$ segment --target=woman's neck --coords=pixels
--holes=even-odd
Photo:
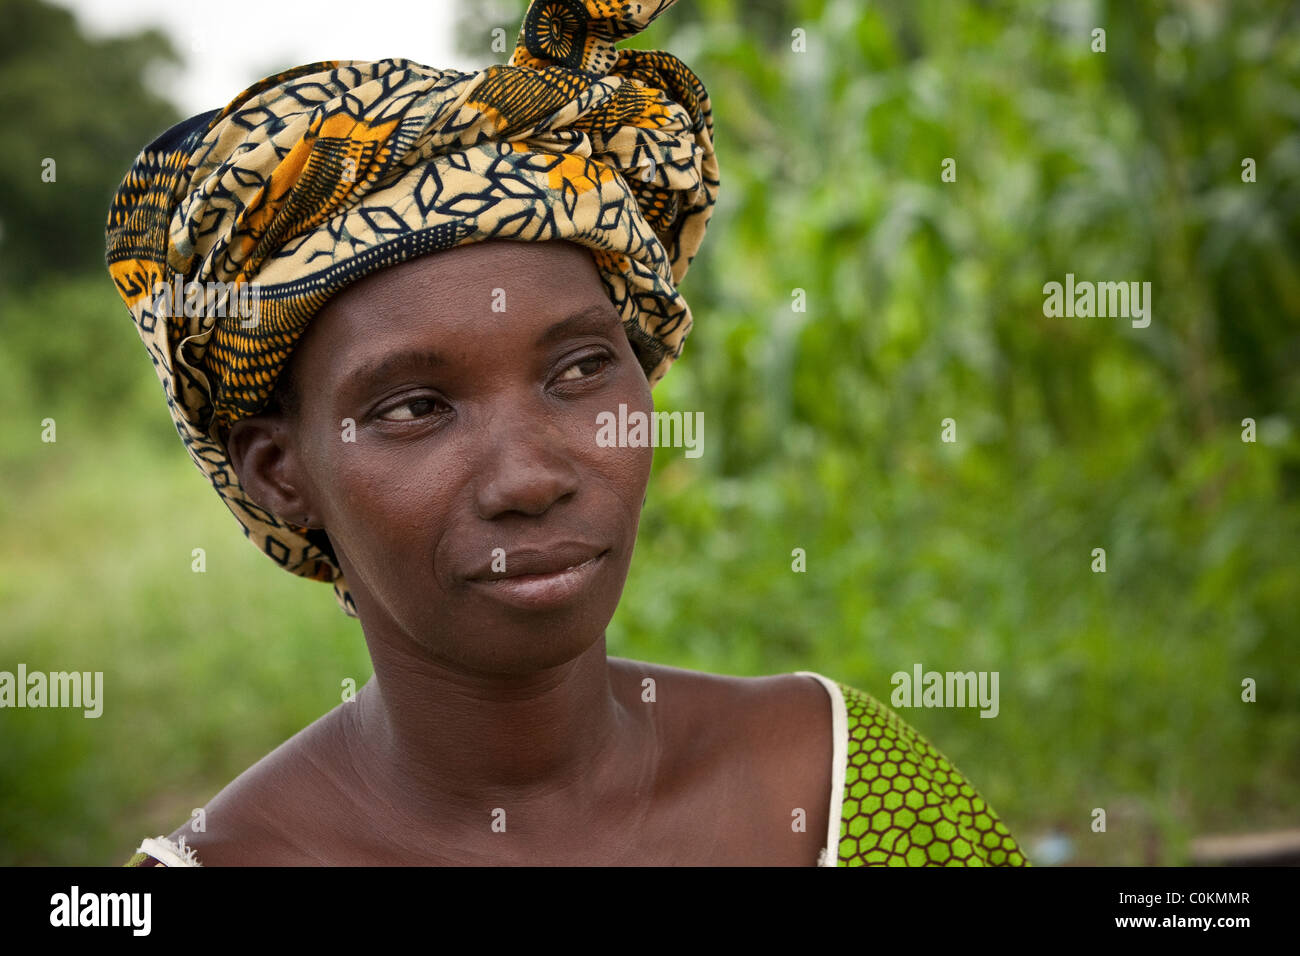
[[[345,739],[352,764],[368,790],[412,818],[510,830],[512,823],[540,836],[556,829],[579,833],[610,812],[624,818],[648,807],[664,747],[655,705],[640,703],[640,680],[621,663],[607,659],[604,635],[584,653],[562,665],[526,676],[467,675],[405,646],[371,640],[374,676],[345,708]]]

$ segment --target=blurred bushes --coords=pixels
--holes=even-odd
[[[4,29],[0,34],[0,127],[8,132],[0,156],[0,225],[0,280],[7,285],[29,282],[36,273],[77,273],[104,258],[103,230],[110,200],[129,164],[143,146],[178,119],[173,108],[152,89],[146,79],[155,68],[180,61],[164,34],[153,30],[120,37],[93,39],[82,34],[71,11],[36,0],[0,0]]]

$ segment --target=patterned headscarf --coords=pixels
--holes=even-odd
[[[431,68],[400,59],[319,62],[260,80],[223,109],[194,117],[168,130],[138,156],[114,198],[107,226],[107,266],[157,370],[173,420],[187,450],[257,546],[288,572],[332,583],[341,608],[353,618],[357,611],[326,533],[283,521],[245,495],[225,448],[232,423],[266,409],[278,378],[314,314],[340,289],[375,271],[424,254],[489,239],[532,241],[567,239],[587,246],[651,387],[680,354],[693,318],[677,287],[701,244],[719,188],[709,98],[701,81],[684,63],[666,52],[614,48],[615,41],[638,33],[676,0],[532,0],[510,61],[471,74]],[[256,303],[255,319],[233,305]]]

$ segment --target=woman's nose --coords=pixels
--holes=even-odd
[[[542,415],[522,414],[517,410],[494,415],[484,426],[484,453],[479,457],[476,490],[476,505],[479,515],[488,521],[511,511],[532,516],[541,515],[557,502],[573,494],[578,488],[578,470],[562,429],[552,420]]]

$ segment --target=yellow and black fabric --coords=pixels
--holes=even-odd
[[[691,311],[677,289],[703,239],[719,188],[709,97],[699,78],[679,59],[663,51],[615,50],[615,41],[638,32],[676,1],[535,0],[527,10],[514,53],[508,63],[468,74],[399,60],[314,62],[265,78],[221,109],[193,117],[163,134],[138,156],[113,200],[107,227],[107,266],[157,370],[173,420],[189,452],[256,545],[285,570],[332,584],[343,611],[357,613],[326,534],[282,521],[245,496],[225,451],[231,424],[264,409],[282,370],[312,317],[333,294],[367,274],[414,257],[488,239],[531,241],[563,239],[587,245],[652,387],[680,354],[692,324]],[[163,288],[202,292],[202,308],[182,308]],[[256,288],[254,320],[226,305]]]

